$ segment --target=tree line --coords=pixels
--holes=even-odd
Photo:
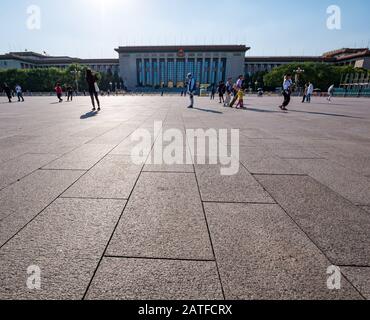
[[[70,65],[67,69],[51,68],[21,69],[16,69],[0,70],[0,84],[7,83],[12,89],[18,84],[22,87],[24,91],[35,92],[47,92],[54,91],[55,83],[60,83],[65,88],[71,85],[76,91],[78,86],[79,91],[87,91],[87,83],[85,79],[86,71],[87,67],[79,65]],[[109,69],[107,73],[96,73],[99,80],[99,86],[101,90],[107,91],[113,89],[115,84],[120,84],[119,87],[122,88],[122,81],[117,73],[112,73]],[[113,85],[112,89],[110,83],[114,84]]]

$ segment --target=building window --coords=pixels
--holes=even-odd
[[[226,79],[226,66],[227,60],[226,58],[222,58],[220,62],[219,69],[219,81],[224,81],[225,83]]]
[[[169,59],[168,62],[167,70],[168,74],[168,86],[171,87],[171,86],[173,87],[175,80],[175,66],[174,61],[173,59]]]
[[[176,63],[176,85],[177,87],[181,87],[184,86],[185,76],[185,60],[177,60]]]
[[[203,59],[199,59],[197,60],[196,69],[196,78],[199,83],[202,83],[202,71]]]
[[[151,72],[151,66],[150,59],[145,59],[144,62],[145,68],[144,73],[145,71],[145,85],[148,86],[152,85]]]
[[[209,84],[209,76],[211,67],[210,65],[211,63],[211,59],[207,58],[208,59],[205,59],[202,78],[204,84]]]
[[[186,76],[189,72],[190,73],[195,77],[196,77],[195,70],[195,60],[193,59],[189,59],[186,64]]]
[[[153,86],[155,86],[159,85],[159,81],[158,66],[158,61],[157,59],[153,59],[152,62],[153,78]]]
[[[168,82],[167,78],[166,69],[166,64],[165,59],[160,59],[160,69],[159,67],[160,74],[159,79],[160,77],[160,87],[167,86],[167,82]]]
[[[143,86],[144,84],[144,71],[143,64],[141,59],[137,59],[137,74],[138,86]]]

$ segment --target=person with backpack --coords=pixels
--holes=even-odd
[[[233,87],[232,78],[229,78],[226,83],[225,88],[225,90],[226,98],[224,103],[224,107],[229,107],[231,100],[231,95],[233,91]]]
[[[12,102],[11,98],[12,100],[12,93],[10,88],[5,82],[3,85],[3,90],[6,94],[9,101],[10,104]]]
[[[285,111],[289,110],[286,108],[289,104],[291,100],[291,95],[293,83],[291,79],[291,74],[286,74],[284,77],[283,88],[283,92],[282,92],[284,99],[283,104],[279,106],[280,109],[284,111]]]
[[[17,95],[18,101],[19,102],[21,102],[21,99],[23,103],[24,101],[24,100],[21,86],[18,83],[15,88],[15,91]]]
[[[190,105],[187,107],[191,109],[194,107],[194,96],[196,89],[196,81],[193,77],[191,73],[190,72],[187,76],[187,93],[189,94],[190,100]]]
[[[98,111],[101,111],[100,103],[98,95],[99,91],[99,88],[97,84],[98,79],[96,75],[89,69],[87,69],[86,72],[86,79],[88,86],[89,93],[90,95],[93,108],[92,111],[96,111],[95,102],[95,98],[98,105]]]
[[[73,89],[71,85],[70,84],[67,88],[67,99],[68,103],[70,100],[72,103],[73,99]]]

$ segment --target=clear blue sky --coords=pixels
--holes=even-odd
[[[0,53],[27,49],[39,52],[45,51],[52,55],[67,55],[85,58],[103,58],[118,57],[113,49],[119,45],[203,44],[245,44],[252,47],[249,55],[318,55],[325,51],[343,47],[368,47],[370,40],[370,25],[369,20],[370,0],[313,0],[309,1],[243,0],[104,0],[1,0],[0,5]],[[342,30],[329,30],[326,26],[327,15],[326,8],[333,4],[340,6],[342,13]],[[33,4],[41,8],[41,30],[27,30],[27,7]]]

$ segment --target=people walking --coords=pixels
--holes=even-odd
[[[219,84],[218,89],[219,98],[219,102],[220,104],[225,102],[224,96],[226,91],[226,86],[224,82],[225,81],[221,81]]]
[[[24,100],[21,86],[18,83],[15,88],[15,91],[17,95],[18,101],[18,102],[22,102],[20,101],[24,102]]]
[[[224,104],[224,107],[229,107],[231,100],[231,96],[233,89],[232,77],[231,79],[230,77],[226,83],[225,87],[225,91],[226,97]]]
[[[86,74],[86,80],[88,84],[89,93],[90,95],[93,108],[92,111],[96,111],[95,103],[95,99],[96,100],[98,107],[98,111],[100,111],[101,110],[99,98],[98,96],[99,92],[99,88],[97,84],[97,81],[98,79],[96,75],[92,73],[93,72],[89,69],[87,69]]]
[[[237,92],[238,94],[239,90],[241,90],[243,86],[244,78],[242,75],[240,75],[235,85],[234,92],[234,96],[232,101],[229,106],[232,108],[236,102],[238,98]]]
[[[194,95],[196,88],[196,82],[191,73],[190,72],[187,76],[188,83],[187,84],[187,93],[189,94],[190,100],[190,105],[187,107],[189,108],[193,108],[194,106]]]
[[[244,93],[243,89],[240,89],[237,94],[238,98],[238,102],[236,106],[237,109],[244,109]]]
[[[305,103],[306,101],[307,96],[308,84],[305,84],[305,86],[303,96],[302,103]]]
[[[307,95],[306,99],[307,103],[311,103],[311,97],[314,92],[314,87],[312,83],[310,82],[309,81],[307,91]]]
[[[282,92],[284,99],[283,104],[279,106],[280,109],[286,111],[287,111],[287,107],[289,104],[291,99],[291,95],[292,87],[293,83],[291,79],[291,75],[290,74],[286,74],[288,75],[285,75],[283,85],[283,92]]]
[[[3,90],[6,94],[9,101],[10,104],[12,101],[12,93],[10,87],[5,83],[3,83]]]
[[[69,101],[73,101],[73,90],[72,86],[69,85],[67,88],[67,99],[68,103]]]
[[[213,100],[215,99],[215,95],[216,91],[215,84],[212,84],[211,89],[211,94],[210,99]]]
[[[57,83],[55,87],[55,91],[57,95],[58,100],[59,98],[59,103],[63,102],[62,96],[63,92],[63,90],[60,84],[61,83]]]
[[[328,95],[327,100],[330,102],[334,94],[335,89],[335,85],[334,84],[330,86],[328,90]]]

